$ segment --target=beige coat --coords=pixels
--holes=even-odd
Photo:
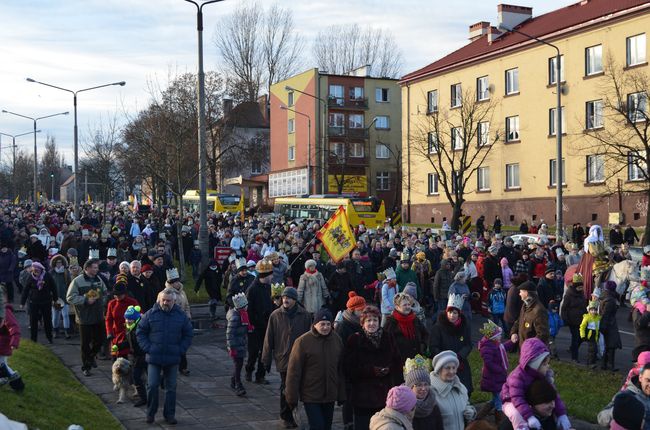
[[[181,283],[180,289],[176,289],[170,283],[166,282],[164,287],[174,289],[176,292],[176,297],[175,304],[179,306],[183,311],[190,320],[191,318],[191,309],[185,292]]]
[[[387,407],[374,414],[371,418],[369,429],[372,430],[413,430],[411,419],[402,413]]]
[[[330,295],[323,276],[319,271],[313,274],[305,273],[300,277],[297,293],[298,291],[298,300],[310,314],[314,314],[321,308],[326,305]]]

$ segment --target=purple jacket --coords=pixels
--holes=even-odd
[[[504,348],[504,352],[502,356],[499,343],[484,337],[479,342],[478,347],[483,363],[480,385],[481,391],[492,393],[497,393],[501,391],[503,385],[506,381],[508,369],[508,358],[505,351],[513,351],[514,344],[509,340],[503,344]]]
[[[537,338],[529,338],[522,344],[519,364],[509,375],[501,391],[501,397],[503,402],[511,402],[522,416],[526,420],[534,415],[532,409],[525,399],[525,392],[534,380],[545,378],[549,379],[552,375],[550,371],[546,376],[531,368],[527,364],[540,354],[550,352],[544,342]],[[555,407],[554,412],[556,416],[566,415],[567,410],[558,393],[555,400]]]

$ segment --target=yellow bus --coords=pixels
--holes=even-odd
[[[207,190],[207,196],[208,210],[212,210],[216,212],[229,212],[233,214],[241,210],[242,206],[239,204],[241,199],[240,195],[220,193],[214,190]],[[194,211],[198,210],[199,204],[199,190],[188,190],[183,196],[183,200],[184,204],[190,211]]]
[[[327,220],[342,205],[345,209],[351,225],[355,227],[363,223],[366,227],[375,229],[384,226],[386,219],[384,201],[375,197],[350,197],[339,195],[311,195],[313,196],[279,198],[275,198],[274,211],[277,214],[282,215],[290,219],[302,218],[305,219],[316,219]]]

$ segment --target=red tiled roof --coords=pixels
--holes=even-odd
[[[573,27],[603,17],[646,4],[650,6],[650,0],[584,0],[579,2],[530,19],[517,26],[516,29],[535,37],[540,37]],[[460,62],[507,48],[529,40],[523,35],[515,33],[508,33],[489,43],[487,34],[444,57],[424,67],[402,77],[399,83],[404,83],[435,72]]]

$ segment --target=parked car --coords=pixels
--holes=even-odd
[[[554,235],[527,234],[516,234],[509,237],[516,241],[520,240],[525,241],[530,244],[539,244],[547,241],[551,244],[555,242],[556,238]]]

